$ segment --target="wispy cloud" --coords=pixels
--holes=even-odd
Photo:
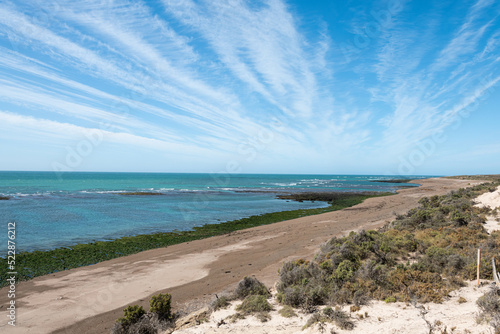
[[[257,152],[260,160],[272,164],[274,158],[292,165],[296,153],[327,170],[341,159],[377,159],[402,154],[434,132],[445,130],[463,109],[476,104],[498,81],[499,38],[498,5],[494,0],[480,0],[452,11],[454,23],[443,26],[444,18],[451,9],[445,4],[433,3],[424,14],[413,17],[415,2],[401,0],[396,8],[383,0],[357,7],[336,3],[331,4],[351,13],[341,19],[327,19],[323,12],[307,18],[297,8],[303,5],[292,1],[270,0],[251,2],[240,0],[209,1],[205,0],[163,0],[156,2],[121,0],[105,1],[95,0],[48,2],[41,9],[36,1],[0,2],[0,99],[3,103],[2,120],[31,134],[63,141],[56,132],[67,134],[101,128],[101,124],[112,125],[105,130],[109,140],[127,147],[131,145],[199,154],[199,161],[207,161],[214,155],[228,157],[251,164],[248,158]],[[337,46],[364,34],[375,24],[379,24],[379,34],[369,36],[369,48],[357,48],[357,58],[347,62],[339,62]],[[36,121],[45,130],[35,131]],[[384,22],[384,13],[390,14]]]

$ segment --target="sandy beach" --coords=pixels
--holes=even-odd
[[[397,195],[369,199],[357,206],[338,211],[315,216],[311,216],[235,232],[225,235],[135,254],[90,266],[44,276],[18,284],[16,288],[17,327],[7,326],[5,316],[0,323],[0,332],[8,333],[109,333],[116,319],[122,315],[123,308],[131,304],[138,304],[147,308],[149,297],[160,292],[168,292],[172,294],[175,308],[187,312],[202,307],[214,299],[215,294],[231,288],[246,275],[255,275],[268,286],[272,286],[278,278],[277,271],[285,260],[312,257],[320,245],[331,237],[355,230],[377,228],[416,205],[420,197],[444,194],[452,190],[481,183],[477,181],[437,178],[418,181],[420,187],[400,190]],[[3,287],[0,291],[0,304],[4,312],[6,306],[8,289]]]

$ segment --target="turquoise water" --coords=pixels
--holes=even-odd
[[[16,238],[18,251],[45,250],[98,240],[110,240],[124,236],[176,230],[188,230],[195,226],[237,219],[264,213],[303,208],[316,208],[326,206],[326,203],[296,202],[276,199],[276,192],[319,191],[394,191],[400,184],[369,182],[374,180],[400,178],[395,176],[329,175],[245,175],[209,174],[116,173],[84,173],[72,172],[59,175],[49,172],[0,172],[0,196],[9,196],[10,200],[0,200],[0,219],[5,227],[8,222],[16,222],[17,232]],[[161,192],[162,196],[123,196],[122,192]]]

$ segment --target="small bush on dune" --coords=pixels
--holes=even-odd
[[[500,313],[500,288],[496,287],[493,287],[492,289],[478,299],[477,304],[481,310],[481,311],[485,313],[490,314]]]
[[[236,311],[240,311],[244,314],[250,314],[260,312],[268,312],[272,310],[272,306],[267,300],[265,296],[261,295],[250,295],[245,298],[242,303],[236,307]]]
[[[493,287],[492,289],[482,296],[477,300],[477,304],[481,311],[478,317],[478,321],[481,322],[487,321],[493,328],[495,334],[500,334],[500,287]]]
[[[213,302],[211,306],[214,311],[216,311],[220,309],[224,309],[228,307],[230,305],[229,300],[226,296],[222,296],[213,301]]]
[[[354,324],[350,319],[349,315],[346,313],[340,310],[336,310],[331,308],[325,308],[323,311],[324,315],[331,321],[332,321],[340,328],[344,330],[351,330],[354,328]]]
[[[150,302],[150,310],[147,314],[142,306],[135,305],[127,307],[124,311],[124,317],[119,318],[112,329],[112,334],[155,334],[175,325],[173,321],[175,317],[171,310],[171,294],[160,294],[151,297]]]
[[[279,310],[279,314],[284,317],[287,318],[289,318],[297,316],[297,315],[292,307],[286,305],[281,309]]]
[[[154,296],[151,297],[150,302],[150,312],[155,313],[157,314],[160,319],[170,320],[173,316],[171,312],[171,295],[167,293],[168,294],[161,294]]]
[[[250,295],[261,295],[266,297],[270,297],[270,292],[265,286],[265,285],[255,278],[251,277],[246,277],[241,281],[240,281],[234,293],[237,298],[242,299]]]
[[[128,326],[139,321],[142,316],[146,314],[146,312],[142,306],[134,305],[132,306],[128,306],[128,307],[124,309],[124,317],[118,319],[118,323],[119,322],[125,326]]]

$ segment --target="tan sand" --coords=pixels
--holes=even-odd
[[[147,309],[149,297],[155,293],[168,292],[172,294],[175,307],[193,309],[212,301],[215,294],[232,287],[246,275],[256,275],[270,287],[277,279],[277,271],[285,260],[312,257],[320,245],[333,236],[362,228],[376,228],[416,205],[420,197],[444,194],[452,190],[482,182],[439,178],[435,179],[419,180],[421,187],[401,190],[397,195],[370,199],[354,207],[335,212],[312,216],[235,232],[225,235],[149,251],[108,261],[91,266],[61,272],[37,278],[17,285],[16,301],[18,309],[17,327],[8,326],[6,317],[0,318],[0,333],[109,333],[116,319],[123,315],[122,309],[131,304],[139,304]],[[4,310],[8,302],[7,287],[0,290],[0,304]]]
[[[492,209],[498,208],[500,211],[500,185],[495,191],[491,192],[487,192],[481,195],[476,198],[476,206],[481,207],[489,207]],[[490,233],[493,231],[500,230],[500,212],[495,215],[490,215],[486,217],[487,219],[485,226],[485,229]]]

